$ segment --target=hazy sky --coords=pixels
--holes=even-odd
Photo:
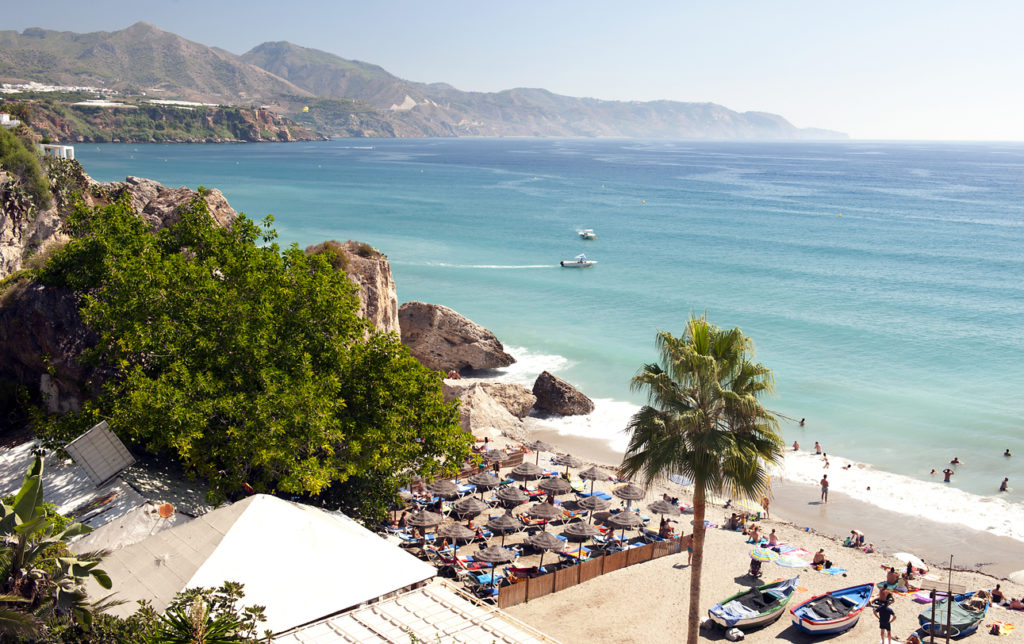
[[[119,30],[141,19],[200,43],[242,53],[264,41],[283,40],[380,65],[398,77],[421,82],[444,81],[464,90],[493,91],[515,87],[541,87],[561,94],[621,100],[674,100],[718,103],[739,111],[755,110],[779,113],[799,127],[820,127],[844,131],[857,138],[914,139],[1024,140],[1024,4],[1021,0],[931,1],[732,0],[611,2],[602,0],[533,2],[341,0],[268,2],[261,0],[40,0],[4,14],[3,29],[45,28],[76,31]]]

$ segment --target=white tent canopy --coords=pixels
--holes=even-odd
[[[262,626],[276,633],[302,625],[431,578],[437,573],[434,567],[399,549],[343,515],[260,494],[219,509],[116,552],[104,559],[102,566],[111,576],[115,598],[127,601],[109,612],[122,616],[134,613],[136,600],[147,599],[161,612],[178,591],[197,586],[216,587],[228,580],[244,584],[244,605],[265,605],[267,620]],[[90,596],[101,596],[99,587],[91,587]]]

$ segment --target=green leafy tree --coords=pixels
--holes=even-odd
[[[50,203],[50,195],[48,183],[40,162],[40,157],[33,148],[31,143],[20,138],[5,128],[0,128],[0,169],[9,172],[15,181],[3,188],[0,206],[11,215],[13,208],[18,208],[27,216],[30,209],[48,207]],[[29,200],[28,204],[22,204],[19,200],[19,190],[23,192]]]
[[[773,390],[772,373],[761,364],[752,362],[753,344],[739,329],[723,330],[709,323],[704,316],[690,319],[681,338],[660,331],[656,341],[661,363],[643,365],[631,382],[631,389],[647,393],[648,403],[628,421],[629,442],[620,470],[623,476],[637,478],[648,485],[671,474],[684,474],[694,481],[694,527],[688,613],[688,644],[696,644],[698,638],[701,580],[705,534],[705,504],[710,493],[758,499],[769,492],[769,482],[766,466],[782,459],[783,445],[775,418],[758,400]]]
[[[420,366],[394,336],[374,332],[357,314],[356,287],[321,255],[309,256],[295,246],[282,250],[275,244],[269,218],[260,225],[241,215],[230,227],[216,227],[201,198],[179,210],[180,221],[154,234],[132,211],[128,199],[124,198],[95,210],[79,207],[66,224],[72,240],[52,257],[40,276],[45,283],[72,288],[82,294],[82,319],[98,334],[98,344],[84,355],[106,378],[101,395],[83,405],[82,411],[60,418],[52,418],[39,429],[56,441],[65,441],[102,418],[124,439],[155,453],[174,456],[189,472],[208,480],[216,497],[232,496],[246,489],[317,497],[326,493],[351,501],[350,508],[374,514],[381,505],[378,499],[357,500],[347,490],[378,486],[389,501],[403,475],[431,476],[458,466],[467,454],[472,439],[459,428],[456,404],[443,401],[440,376]]]
[[[4,544],[0,551],[0,627],[0,634],[25,636],[37,634],[44,619],[75,623],[88,627],[99,605],[87,602],[84,581],[90,577],[107,590],[112,586],[109,576],[98,567],[103,553],[92,553],[74,557],[63,544],[70,538],[91,531],[86,525],[68,522],[56,516],[43,500],[43,460],[37,455],[26,474],[21,489],[11,500],[0,505],[0,534]]]

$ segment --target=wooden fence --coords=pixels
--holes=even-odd
[[[503,586],[499,589],[497,603],[500,608],[507,608],[551,593],[557,592],[627,566],[645,562],[664,556],[681,552],[681,536],[625,550],[599,557],[514,584]]]

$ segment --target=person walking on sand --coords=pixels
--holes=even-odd
[[[764,496],[761,501],[761,505],[764,511],[764,518],[770,518],[770,514],[769,509],[770,505],[770,501],[768,497]],[[1005,485],[1005,480],[1004,483]]]
[[[879,621],[880,634],[882,644],[892,644],[891,628],[891,624],[895,621],[896,617],[894,611],[890,608],[888,604],[883,604],[874,608],[873,612]]]
[[[826,473],[823,477],[820,482],[821,488],[821,501],[827,503],[828,500],[829,484]]]

